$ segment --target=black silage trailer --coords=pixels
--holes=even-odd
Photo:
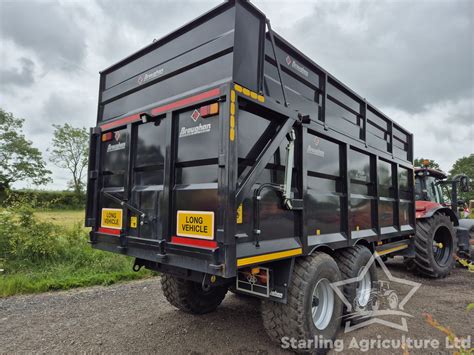
[[[222,300],[228,288],[269,300],[264,308],[264,324],[275,330],[276,308],[281,314],[293,306],[291,287],[301,287],[299,268],[307,276],[302,307],[318,313],[318,303],[331,302],[329,315],[323,315],[304,325],[288,323],[284,328],[290,334],[317,334],[332,338],[343,305],[325,286],[359,271],[339,269],[338,261],[352,249],[354,266],[377,250],[379,254],[402,253],[410,247],[410,237],[414,235],[413,136],[364,100],[274,32],[264,14],[245,1],[229,1],[101,72],[97,126],[91,130],[91,138],[86,225],[92,228],[90,239],[94,248],[136,257],[135,268],[144,267],[162,272],[163,291],[171,303],[186,311],[204,313],[214,309]]]

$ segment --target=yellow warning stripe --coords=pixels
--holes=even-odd
[[[234,141],[236,137],[235,119],[236,109],[236,91],[242,94],[260,102],[265,102],[265,97],[238,84],[234,84],[234,88],[230,94],[231,101],[230,106],[230,126],[229,137],[230,141]]]
[[[234,90],[231,90],[231,94],[230,113],[230,126],[229,137],[230,141],[234,141],[235,139],[235,121],[236,105],[235,103],[236,99],[236,95]]]
[[[401,250],[407,248],[408,246],[409,245],[406,244],[402,245],[387,249],[379,252],[378,250],[377,253],[379,255],[384,255],[393,252]]]
[[[263,95],[259,95],[259,94],[244,87],[238,84],[234,84],[234,90],[247,96],[262,103],[265,102],[265,98]]]
[[[272,260],[285,258],[302,254],[302,248],[295,249],[266,254],[255,256],[243,258],[237,260],[237,267],[248,265],[255,264]]]

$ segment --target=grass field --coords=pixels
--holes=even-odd
[[[122,281],[148,277],[152,277],[154,273],[144,270],[137,272],[132,271],[133,259],[122,255],[92,249],[88,241],[88,234],[89,228],[84,228],[84,211],[36,211],[27,219],[22,221],[21,215],[16,215],[8,220],[5,216],[0,222],[0,249],[5,249],[10,246],[10,253],[4,253],[0,250],[0,276],[0,298],[17,294],[43,292],[54,290],[61,290],[84,286],[99,285],[107,285]]]
[[[39,211],[35,212],[35,216],[41,221],[46,222],[50,222],[58,226],[62,227],[71,228],[75,226],[75,225],[79,223],[83,226],[84,224],[85,213],[83,210],[75,211],[71,211],[67,210],[63,211],[59,211],[53,210],[55,211]]]

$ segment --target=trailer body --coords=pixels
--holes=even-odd
[[[247,2],[230,0],[100,73],[97,126],[91,129],[91,140],[87,200],[86,225],[92,228],[90,236],[92,247],[135,257],[138,265],[196,280],[216,275],[219,283],[235,278],[239,270],[257,265],[267,266],[275,284],[259,296],[285,300],[284,280],[288,278],[275,270],[291,268],[293,258],[310,254],[317,250],[333,250],[361,243],[382,254],[407,249],[415,226],[412,135],[359,96],[281,37],[272,31],[264,14]]]

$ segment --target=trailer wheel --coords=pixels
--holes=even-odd
[[[417,228],[414,240],[415,250],[415,262],[417,271],[426,276],[434,278],[444,278],[449,274],[455,263],[454,255],[457,244],[454,228],[449,216],[441,214],[436,214],[430,218],[420,219],[417,220]]]
[[[204,314],[214,311],[222,302],[227,292],[227,286],[223,285],[211,287],[209,291],[204,291],[200,283],[182,279],[170,275],[164,274],[161,277],[161,282],[163,293],[170,304],[185,312],[195,314]]]
[[[333,258],[326,254],[315,251],[311,256],[296,258],[288,294],[287,304],[278,303],[271,301],[262,301],[262,316],[264,326],[269,336],[281,345],[285,345],[285,339],[291,341],[291,339],[302,340],[316,340],[321,341],[334,339],[340,326],[340,319],[342,315],[342,302],[329,285],[341,279],[339,268]],[[314,351],[318,353],[326,353],[329,349],[322,349],[307,342],[311,349],[289,349],[298,352]]]
[[[377,292],[373,285],[378,281],[376,266],[374,262],[359,282],[353,282],[344,286],[343,291],[345,297],[350,303],[352,307],[352,313],[344,306],[344,315],[351,320],[351,323],[356,324],[368,319],[367,312],[373,311],[377,296]],[[352,247],[342,249],[337,251],[335,258],[340,268],[343,279],[351,279],[359,276],[373,255],[367,247],[361,245],[357,245]],[[356,314],[365,313],[363,316]]]

